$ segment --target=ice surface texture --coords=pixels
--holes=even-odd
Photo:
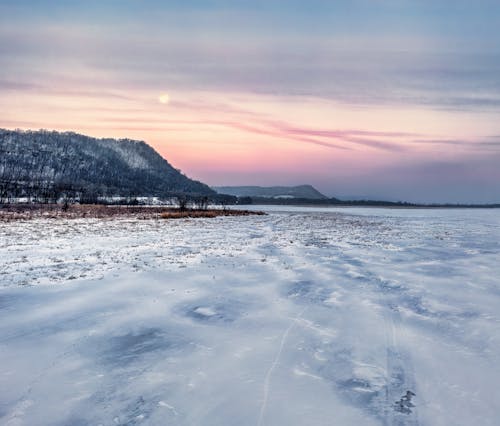
[[[496,390],[500,377],[500,213],[496,210],[303,209],[270,207],[270,215],[264,216],[169,221],[118,219],[35,220],[0,224],[0,424],[5,425],[401,425],[496,425],[500,416],[500,402]]]

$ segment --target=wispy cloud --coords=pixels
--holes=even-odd
[[[71,26],[62,24],[42,25],[22,29],[14,25],[6,25],[1,31],[0,51],[5,72],[21,71],[18,84],[34,84],[34,74],[43,70],[54,73],[70,70],[98,85],[104,79],[115,87],[120,85],[148,88],[166,85],[180,89],[254,93],[272,95],[301,96],[314,96],[355,105],[415,105],[454,110],[498,110],[500,106],[500,54],[496,51],[487,51],[436,49],[431,39],[419,50],[403,44],[395,48],[388,48],[386,37],[369,48],[362,48],[362,41],[368,43],[379,36],[368,36],[357,44],[352,37],[295,37],[290,40],[258,36],[246,37],[240,34],[209,32],[202,37],[195,33],[188,35],[179,30],[158,30],[153,34],[149,28],[138,27],[133,31],[125,31],[117,21],[112,27],[107,28],[81,24]]]

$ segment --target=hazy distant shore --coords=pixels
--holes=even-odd
[[[482,204],[441,203],[420,203],[398,202],[371,200],[334,201],[328,200],[286,199],[288,200],[265,198],[252,198],[252,204],[257,205],[298,206],[317,207],[373,207],[396,208],[500,208],[500,203]]]

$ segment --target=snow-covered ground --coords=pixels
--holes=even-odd
[[[289,208],[273,207],[268,216],[176,220],[86,219],[0,223],[0,425],[257,425],[499,425],[500,395],[496,393],[500,377],[500,210],[450,210]]]

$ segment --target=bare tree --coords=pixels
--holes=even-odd
[[[197,209],[202,210],[207,210],[208,208],[208,204],[209,200],[207,196],[203,196],[205,197],[200,197],[195,200],[195,205]]]
[[[180,211],[186,211],[187,209],[188,200],[186,196],[177,196],[176,199],[178,206]]]

